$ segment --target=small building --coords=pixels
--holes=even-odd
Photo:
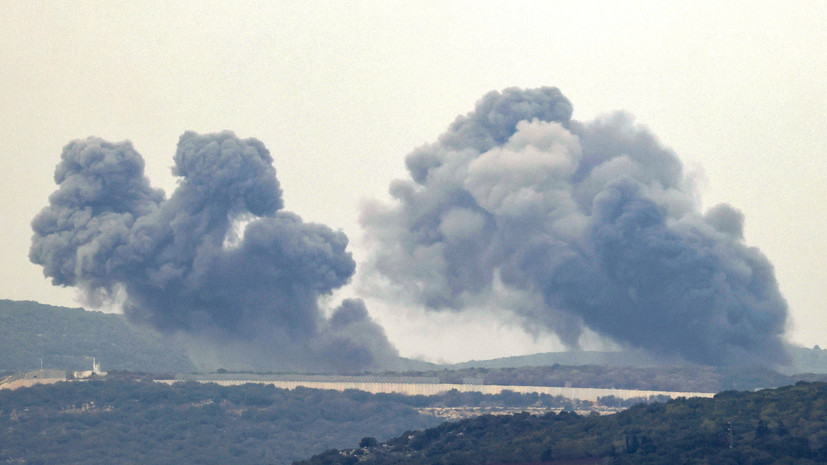
[[[101,371],[100,365],[94,357],[92,360],[92,370],[78,371],[73,372],[73,377],[76,379],[83,379],[102,376],[106,376],[107,372]]]

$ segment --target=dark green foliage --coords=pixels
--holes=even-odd
[[[481,379],[488,385],[563,386],[690,392],[718,392],[731,389],[746,390],[784,386],[802,379],[809,381],[827,381],[827,375],[785,375],[766,368],[750,367],[674,366],[641,367],[584,365],[569,366],[555,364],[548,366],[532,366],[496,368],[466,368],[451,370],[417,372],[412,374],[439,378],[441,383],[461,383],[466,379]]]
[[[587,410],[594,406],[591,401],[574,400],[559,396],[553,396],[546,394],[529,393],[523,394],[508,390],[505,390],[499,394],[484,394],[477,392],[460,392],[455,389],[440,394],[429,396],[409,396],[395,393],[391,394],[380,393],[373,395],[377,398],[391,400],[409,405],[413,407],[499,407],[514,408],[537,407],[551,409],[559,409],[572,410],[576,409]],[[370,396],[370,394],[360,391],[352,391],[358,395]]]
[[[0,370],[17,371],[26,371],[40,368],[41,358],[45,367],[66,370],[91,370],[91,357],[97,358],[104,370],[119,370],[161,372],[189,372],[194,368],[182,345],[149,329],[135,327],[127,322],[123,315],[118,315],[45,305],[33,302],[23,302],[0,300],[0,345],[3,349],[0,353]]]
[[[559,408],[574,405],[571,400],[552,396],[509,392],[493,395],[452,391],[434,396],[407,396],[400,394],[372,394],[355,390],[340,392],[300,388],[290,391],[264,384],[224,387],[191,381],[169,385],[152,382],[148,375],[118,371],[111,373],[105,380],[61,383],[0,391],[0,457],[23,458],[32,463],[119,463],[285,463],[331,447],[342,447],[359,442],[362,448],[373,448],[378,442],[404,431],[437,424],[439,419],[416,413],[416,408],[456,405],[475,407],[520,408],[525,406]],[[432,431],[413,441],[423,447],[439,435]],[[342,460],[350,465],[356,458],[352,453]],[[587,409],[589,402],[579,402],[578,407]],[[509,428],[519,428],[520,423],[514,422]],[[550,447],[537,453],[540,458]]]
[[[524,464],[541,462],[556,463],[591,463],[638,464],[656,465],[701,463],[735,465],[827,463],[827,383],[802,383],[793,386],[755,392],[723,392],[713,399],[697,398],[682,398],[663,403],[636,406],[618,414],[603,416],[595,414],[583,416],[568,412],[533,416],[524,413],[510,416],[485,416],[442,425],[424,431],[406,432],[401,436],[363,451],[359,458],[360,465],[422,464]],[[346,450],[311,458],[300,465],[338,464],[347,462],[354,452]]]
[[[360,441],[359,446],[360,448],[373,447],[375,447],[378,443],[377,439],[374,437],[365,437]]]
[[[324,449],[354,444],[361,438],[387,438],[406,430],[434,425],[439,420],[419,414],[408,405],[354,391],[344,393],[300,388],[290,391],[259,384],[229,387],[191,382],[170,385],[144,381],[108,381],[70,382],[0,391],[0,461],[11,463],[86,464],[224,464],[233,463],[256,464],[286,464]]]
[[[617,368],[666,366],[665,362],[656,356],[641,350],[605,351],[581,351],[554,352],[507,357],[488,360],[463,362],[453,365],[453,369],[482,368],[504,368],[550,366],[557,364],[571,366],[604,366]],[[782,368],[782,372],[787,374],[804,373],[810,373],[823,374],[827,373],[827,350],[823,350],[817,345],[811,348],[790,345],[786,348],[790,358],[790,365]],[[719,371],[726,377],[726,368]]]

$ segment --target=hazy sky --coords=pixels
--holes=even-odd
[[[827,346],[827,246],[823,238],[827,225],[827,2],[648,2],[245,2],[73,2],[0,1],[0,184],[3,266],[0,270],[0,297],[78,307],[73,290],[53,287],[27,258],[32,231],[29,223],[55,188],[53,174],[64,144],[92,135],[113,141],[130,140],[145,159],[151,183],[169,193],[176,187],[170,169],[178,137],[185,131],[212,132],[229,129],[241,137],[258,137],[272,153],[287,209],[310,221],[341,229],[348,235],[357,263],[367,258],[360,246],[359,204],[367,199],[388,200],[389,181],[405,176],[404,157],[416,147],[434,141],[458,115],[467,113],[486,92],[511,87],[556,86],[573,102],[575,119],[584,121],[618,109],[632,113],[683,160],[687,170],[702,178],[701,200],[706,208],[725,201],[744,212],[746,243],[760,248],[773,263],[792,316],[789,333],[795,343]],[[552,336],[530,335],[493,316],[436,314],[367,298],[368,308],[404,355],[454,361],[551,350],[561,347]],[[331,305],[360,291],[352,287],[331,299]]]

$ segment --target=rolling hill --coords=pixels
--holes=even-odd
[[[96,358],[106,371],[119,370],[157,372],[188,372],[194,369],[183,345],[173,338],[165,337],[154,331],[129,324],[122,315],[100,313],[77,308],[56,307],[29,301],[0,300],[0,367],[0,371],[12,372],[39,369],[41,360],[46,368],[66,370],[87,370],[91,368],[92,358]]]
[[[641,404],[616,414],[603,416],[595,414],[584,416],[565,412],[534,416],[525,413],[508,416],[484,416],[443,425],[421,431],[409,432],[385,442],[347,450],[328,450],[296,465],[340,465],[499,464],[644,464],[661,465],[686,463],[745,464],[827,463],[827,383],[802,383],[792,386],[754,392],[725,391],[710,399],[682,398],[663,403]]]

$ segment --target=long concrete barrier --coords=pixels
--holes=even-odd
[[[681,397],[712,397],[715,393],[663,391],[598,388],[563,387],[498,385],[464,384],[422,383],[408,382],[396,383],[392,382],[328,381],[301,379],[290,380],[284,379],[269,380],[257,376],[248,378],[240,377],[230,379],[223,377],[215,379],[204,377],[192,377],[188,379],[162,380],[157,381],[171,384],[176,382],[193,381],[230,386],[250,383],[269,384],[282,389],[293,389],[301,387],[342,391],[351,389],[374,393],[396,393],[408,395],[434,395],[454,390],[461,392],[479,392],[485,394],[499,394],[506,390],[525,394],[530,393],[547,394],[553,396],[560,396],[570,399],[597,402],[598,398],[612,396],[621,400],[636,399],[649,399],[661,396],[674,398]]]

